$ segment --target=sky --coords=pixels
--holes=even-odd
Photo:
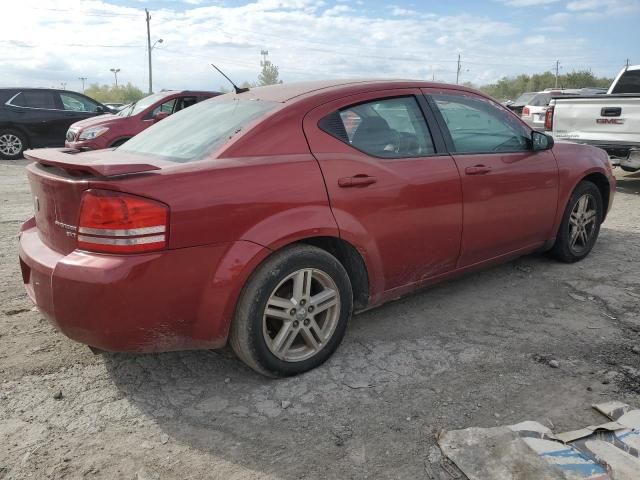
[[[559,59],[561,73],[587,69],[599,76],[614,77],[627,60],[640,64],[640,0],[449,0],[445,1],[361,0],[176,0],[0,0],[3,21],[0,30],[0,86],[63,87],[81,92],[81,77],[87,77],[87,83],[111,84],[115,80],[110,68],[119,68],[118,83],[130,82],[146,91],[148,87],[145,8],[151,12],[151,41],[164,40],[152,49],[154,89],[219,89],[226,81],[208,65],[213,62],[238,83],[257,80],[262,50],[268,51],[268,60],[279,67],[281,80],[288,82],[326,78],[380,77],[411,78],[455,83],[458,54],[461,58],[460,83],[468,81],[480,86],[494,82],[503,76],[552,71]]]

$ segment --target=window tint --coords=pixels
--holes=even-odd
[[[419,157],[435,153],[431,136],[422,113],[414,97],[399,97],[401,98],[382,99],[347,107],[331,114],[320,121],[319,127],[340,140],[360,150],[373,156],[385,158],[396,158]]]
[[[171,100],[163,103],[157,106],[153,109],[151,113],[147,114],[145,118],[153,118],[157,113],[162,112],[166,113],[170,115],[173,113],[173,109],[176,102],[175,98]]]
[[[521,94],[513,103],[514,106],[523,106],[529,104],[530,101],[535,97],[536,93],[534,92],[528,92]]]
[[[508,112],[501,109],[488,100],[482,98],[457,95],[432,95],[443,117],[451,135],[456,153],[483,153],[525,151],[530,149],[530,131]]]
[[[61,101],[65,110],[84,112],[96,112],[98,104],[82,96],[76,94],[70,93],[60,93]]]
[[[534,106],[546,106],[550,103],[551,95],[548,93],[541,93],[534,96],[529,105]]]
[[[25,91],[16,96],[11,103],[14,105],[32,108],[55,109],[57,108],[53,92],[47,91]]]
[[[619,79],[614,88],[612,92],[614,94],[618,94],[633,93],[640,94],[640,70],[627,70]]]
[[[186,162],[203,158],[207,153],[219,147],[242,131],[254,121],[265,115],[269,111],[274,109],[278,104],[274,102],[247,100],[230,100],[226,101],[202,102],[175,114],[143,131],[122,145],[119,150],[162,157],[175,162]]]
[[[189,97],[181,97],[179,101],[175,111],[178,112],[176,111],[182,110],[191,106],[192,106],[198,102],[198,101],[197,97],[191,96]]]

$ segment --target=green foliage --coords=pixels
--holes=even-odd
[[[268,61],[263,63],[262,70],[258,77],[258,81],[260,86],[268,85],[272,85],[282,83],[282,80],[279,80],[279,68],[275,65]]]
[[[123,103],[127,104],[138,100],[146,96],[147,94],[137,87],[128,82],[126,85],[119,85],[117,88],[113,85],[104,85],[92,84],[83,92],[88,96],[102,103]]]
[[[499,100],[515,99],[524,92],[537,91],[555,87],[555,74],[549,71],[541,74],[534,74],[532,75],[522,74],[515,77],[504,77],[494,84],[487,85],[480,87],[480,90]],[[560,75],[558,78],[558,88],[564,88],[607,87],[611,84],[612,79],[603,77],[597,77],[587,70],[582,70]]]

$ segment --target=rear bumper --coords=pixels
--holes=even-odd
[[[50,249],[40,239],[36,227],[27,221],[20,236],[19,254],[24,284],[28,294],[42,313],[54,326],[71,339],[106,351],[151,352],[178,350],[219,348],[225,344],[237,297],[244,282],[243,268],[264,249],[250,242],[239,242],[210,246],[202,246],[137,255],[108,255],[77,251],[64,255]],[[229,261],[228,255],[233,255],[233,262]]]

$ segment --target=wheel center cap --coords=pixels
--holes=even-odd
[[[296,318],[300,320],[304,319],[306,317],[307,313],[306,309],[303,307],[304,308],[300,308],[296,314]]]

